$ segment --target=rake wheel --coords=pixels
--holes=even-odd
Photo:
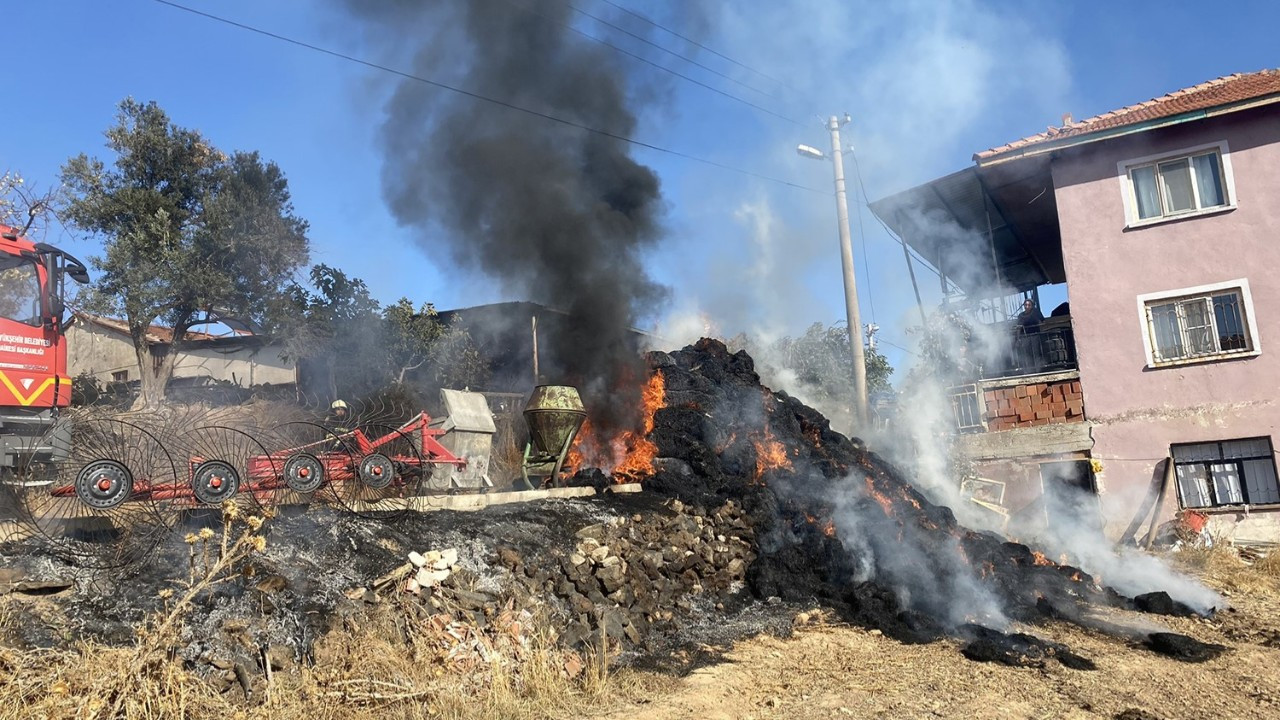
[[[309,453],[301,452],[289,457],[283,468],[283,480],[290,490],[301,495],[309,495],[319,489],[324,483],[326,479],[324,466],[316,456]]]
[[[276,504],[276,497],[283,484],[280,480],[281,461],[271,455],[255,436],[241,429],[218,425],[203,425],[180,432],[172,447],[185,469],[184,478],[189,488],[184,494],[189,504],[212,506],[228,501],[254,506],[259,510],[268,510]]]
[[[171,527],[171,519],[150,496],[153,486],[173,482],[177,474],[171,455],[155,435],[138,423],[112,418],[90,417],[64,417],[22,451],[20,466],[6,479],[18,500],[19,520],[30,535],[39,539],[51,553],[75,565],[94,569],[121,568],[145,559],[157,546]]]
[[[397,520],[412,510],[413,499],[419,494],[425,470],[424,460],[412,434],[389,425],[367,424],[359,427],[360,433],[372,444],[362,453],[353,453],[354,474],[342,482],[331,482],[327,487],[330,501],[361,517],[389,520]]]
[[[270,434],[269,442],[276,450],[271,454],[280,470],[279,487],[275,500],[280,505],[308,505],[314,500],[336,504],[336,497],[331,487],[336,483],[353,481],[357,473],[355,458],[358,454],[349,434],[337,434],[331,429],[317,423],[302,421],[293,421],[277,425]]]

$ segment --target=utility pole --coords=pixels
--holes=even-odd
[[[861,334],[862,326],[860,318],[847,203],[842,150],[839,131],[842,124],[836,116],[831,116],[828,127],[831,135],[838,223],[847,320],[853,361],[854,403],[854,418],[859,428],[864,428],[867,420],[867,398],[864,349]]]
[[[853,364],[854,397],[853,414],[858,428],[865,428],[867,420],[867,401],[865,355],[862,342],[862,328],[858,303],[847,203],[842,151],[839,131],[841,126],[848,123],[850,119],[846,113],[843,122],[835,116],[831,117],[828,123],[832,144],[831,156],[835,175],[835,187],[847,321]],[[826,156],[819,149],[800,144],[796,150],[801,156],[823,160]]]

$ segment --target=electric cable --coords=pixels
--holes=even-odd
[[[700,42],[675,31],[641,14],[619,5],[611,0],[600,0],[603,2],[623,12],[655,27],[697,47],[783,87],[790,89],[785,83],[765,73],[747,65],[711,48]]]
[[[715,75],[763,95],[777,99],[774,95],[743,82],[701,63],[662,46],[638,34],[627,30],[602,18],[580,9],[571,2],[566,2],[567,6],[573,11],[655,48],[665,53],[672,55]]]
[[[510,4],[514,5],[525,12],[541,18],[547,22],[556,24],[581,36],[610,48],[621,54],[649,65],[682,79],[759,111],[788,122],[801,124],[796,120],[749,101],[650,60],[572,26],[558,21],[546,15],[527,5],[519,5],[513,0],[505,0]]]
[[[865,188],[862,191],[862,202],[855,203],[861,247],[864,263],[864,276],[866,281],[868,302],[870,307],[870,311],[872,324],[876,324],[876,316],[873,292],[871,282],[871,276],[867,248],[867,239],[863,225],[861,210],[862,204],[866,202]]]
[[[830,196],[830,192],[674,150],[515,104],[360,58],[183,5],[171,0],[152,0],[157,3],[227,25],[306,49],[462,95],[470,98],[527,114],[532,116],[650,150],[728,171],[821,195]]]
[[[891,229],[887,225],[873,210],[871,210],[868,202],[867,206],[873,216],[885,231],[892,237],[898,240],[921,265],[934,274],[941,277],[940,272],[935,268]],[[864,200],[867,198],[863,181],[860,171],[860,167],[855,152],[851,150],[850,155],[853,161],[855,168],[855,172]]]

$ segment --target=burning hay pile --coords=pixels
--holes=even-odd
[[[730,354],[722,343],[705,339],[676,353],[651,353],[650,368],[663,377],[665,406],[656,411],[650,438],[656,446],[653,476],[645,482],[648,489],[709,506],[731,500],[745,508],[754,531],[758,555],[745,575],[749,589],[757,598],[777,597],[800,604],[817,601],[836,610],[846,620],[881,631],[904,642],[928,642],[950,634],[970,639],[967,656],[1017,664],[1057,659],[1072,667],[1089,667],[1088,661],[1029,636],[1000,632],[1011,622],[1062,619],[1140,641],[1154,650],[1187,660],[1205,660],[1222,650],[1183,636],[1124,628],[1094,617],[1093,608],[1121,607],[1168,614],[1211,613],[1212,607],[1191,608],[1159,592],[1126,599],[1078,568],[1055,562],[1019,543],[959,526],[950,509],[930,503],[892,466],[854,441],[832,431],[826,418],[789,396],[763,388],[746,353]]]

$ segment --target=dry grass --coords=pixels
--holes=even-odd
[[[1243,559],[1237,549],[1225,541],[1218,541],[1209,546],[1192,546],[1170,556],[1176,564],[1196,574],[1214,586],[1232,593],[1264,594],[1280,592],[1280,552],[1272,551],[1258,559],[1250,561]]]
[[[464,720],[483,718],[554,718],[586,716],[651,691],[661,680],[634,671],[610,672],[607,660],[596,654],[583,657],[559,648],[547,633],[532,634],[522,644],[500,630],[482,635],[485,657],[452,660],[433,632],[415,632],[416,623],[405,623],[403,609],[391,603],[365,617],[358,626],[335,629],[317,644],[315,667],[288,679],[293,684],[272,695],[286,714],[318,718],[390,718],[395,719],[442,718]],[[566,669],[566,664],[575,667],[574,677]]]
[[[142,628],[133,647],[111,647],[85,642],[70,649],[22,651],[0,648],[0,718],[48,718],[157,720],[175,718],[238,718],[270,720],[298,717],[319,719],[532,718],[580,717],[649,694],[668,680],[632,671],[610,672],[608,652],[582,655],[558,648],[545,619],[503,614],[484,632],[448,624],[447,615],[431,615],[417,599],[397,595],[359,615],[348,617],[315,644],[313,665],[252,679],[253,697],[247,701],[238,682],[225,693],[184,666],[174,655],[182,623],[203,591],[236,575],[245,560],[262,549],[261,518],[240,516],[236,507],[224,506],[223,532],[191,535],[191,575],[179,592],[166,598],[168,605]],[[19,621],[6,603],[0,606],[0,627]],[[467,640],[459,653],[459,633]]]

